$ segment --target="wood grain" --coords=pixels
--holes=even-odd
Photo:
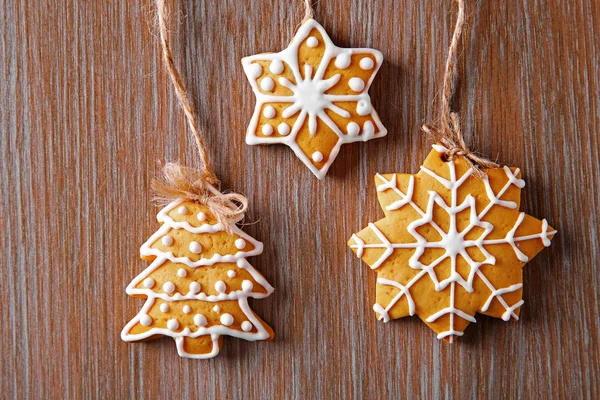
[[[198,165],[192,141],[160,60],[150,1],[0,1],[1,40],[0,81],[0,215],[3,221],[0,266],[0,303],[3,307],[0,376],[3,398],[267,398],[271,399],[364,398],[600,398],[598,231],[600,207],[600,3],[596,0],[559,0],[468,1],[456,108],[461,111],[464,132],[472,147],[505,164],[523,168],[528,185],[523,193],[523,211],[545,219],[560,230],[552,245],[526,266],[525,306],[518,324],[481,317],[454,346],[442,342],[416,317],[380,324],[373,315],[375,274],[345,247],[350,234],[383,215],[377,204],[373,179],[375,172],[415,172],[429,149],[419,125],[436,117],[443,63],[457,11],[451,0],[320,0],[315,15],[339,46],[371,46],[384,52],[385,62],[371,90],[373,102],[390,134],[384,139],[344,146],[325,181],[319,183],[287,147],[248,147],[243,136],[255,102],[240,65],[241,56],[285,48],[303,14],[300,1],[173,0],[173,49],[196,103],[223,187],[246,193],[251,202],[247,232],[265,243],[265,254],[250,260],[277,289],[270,298],[254,302],[254,309],[275,328],[277,339],[269,344],[228,340],[220,356],[212,361],[180,360],[170,339],[132,345],[119,340],[120,329],[143,303],[125,295],[124,286],[148,264],[138,259],[139,245],[158,228],[149,182],[165,161],[180,160],[191,166]]]

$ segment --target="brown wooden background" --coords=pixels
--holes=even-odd
[[[187,128],[161,64],[150,1],[48,1],[4,0],[0,1],[1,41],[0,123],[1,215],[0,301],[2,316],[0,377],[3,397],[108,398],[404,398],[597,398],[600,394],[599,362],[599,260],[600,4],[597,0],[469,0],[457,102],[471,146],[506,164],[522,167],[528,184],[523,193],[523,211],[547,220],[560,230],[552,245],[526,266],[525,305],[520,323],[508,323],[481,316],[458,344],[444,344],[416,317],[384,324],[376,321],[373,311],[375,274],[345,247],[350,234],[383,215],[376,202],[373,175],[377,172],[415,172],[429,149],[419,126],[435,118],[444,59],[457,12],[452,0],[320,0],[315,14],[339,46],[378,48],[386,59],[371,91],[373,101],[390,133],[385,139],[344,146],[325,181],[319,183],[287,147],[248,147],[243,138],[255,101],[239,63],[242,56],[285,48],[302,16],[301,1],[270,0],[171,1],[174,52],[197,105],[223,187],[245,193],[252,202],[247,232],[265,243],[264,255],[250,260],[277,289],[270,298],[254,302],[254,309],[276,329],[276,341],[258,344],[228,339],[220,357],[209,361],[180,359],[171,339],[132,345],[119,340],[120,329],[143,303],[125,295],[124,286],[148,264],[138,259],[139,245],[158,228],[149,183],[164,161],[180,160],[193,167],[198,162]]]

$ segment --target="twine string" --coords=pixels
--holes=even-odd
[[[312,6],[312,0],[304,0],[305,11],[304,18],[303,20],[306,21],[309,19],[313,19],[314,17],[314,10]]]
[[[460,120],[458,114],[451,109],[452,98],[455,90],[456,65],[458,56],[458,46],[462,33],[465,20],[464,0],[455,0],[458,4],[458,14],[454,32],[447,56],[443,83],[442,98],[440,121],[441,128],[426,124],[422,128],[426,133],[433,137],[435,141],[448,149],[446,156],[448,160],[452,160],[458,156],[463,156],[474,169],[477,176],[481,177],[483,173],[479,168],[495,168],[500,165],[490,160],[471,151],[466,144],[460,128]]]
[[[167,9],[165,0],[155,0],[163,60],[171,81],[174,87],[176,96],[185,115],[196,144],[203,167],[202,171],[185,167],[177,163],[167,163],[162,170],[162,176],[151,183],[159,203],[166,203],[178,198],[184,198],[206,205],[226,230],[230,231],[230,224],[238,222],[245,213],[248,207],[248,201],[242,194],[232,193],[214,195],[206,185],[218,186],[219,181],[215,173],[198,124],[198,117],[195,111],[189,94],[174,61],[170,46],[167,24]]]

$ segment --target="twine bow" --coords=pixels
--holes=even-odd
[[[461,36],[465,18],[464,9],[464,0],[456,0],[458,4],[458,15],[454,33],[449,50],[446,62],[442,95],[442,103],[440,121],[441,128],[426,124],[422,126],[423,131],[432,137],[435,142],[442,145],[448,149],[445,155],[448,160],[452,160],[456,157],[461,156],[467,161],[474,170],[475,175],[481,179],[484,175],[480,168],[495,168],[500,166],[497,163],[477,154],[469,149],[464,140],[461,130],[459,117],[457,113],[451,111],[451,103],[454,92],[455,66],[457,59],[457,55],[458,43]]]
[[[184,198],[207,206],[211,212],[223,226],[226,231],[230,232],[230,224],[237,222],[242,218],[248,207],[248,202],[247,198],[240,194],[236,193],[216,194],[212,193],[206,184],[208,172],[205,170],[201,171],[191,168],[184,167],[176,163],[167,163],[162,170],[162,175],[161,179],[155,179],[152,183],[152,187],[156,194],[156,201],[163,204],[168,203],[177,198]]]
[[[210,191],[208,185],[219,186],[219,180],[214,172],[213,167],[204,143],[203,137],[198,125],[198,118],[189,95],[180,74],[175,65],[170,47],[166,18],[167,14],[165,0],[156,0],[157,15],[163,59],[166,68],[174,87],[176,96],[184,112],[195,141],[204,168],[200,170],[184,167],[176,163],[167,163],[162,170],[162,179],[155,179],[151,184],[157,195],[159,202],[169,202],[174,199],[181,198],[196,202],[207,206],[215,217],[223,226],[227,232],[231,233],[231,224],[238,222],[243,216],[248,207],[248,201],[243,195],[235,193],[221,194],[216,195]]]

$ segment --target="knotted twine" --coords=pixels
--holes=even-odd
[[[462,32],[465,19],[464,8],[464,0],[456,0],[458,4],[458,15],[454,33],[452,39],[446,62],[443,86],[440,122],[441,128],[426,124],[422,126],[423,131],[430,135],[437,143],[442,145],[448,149],[445,155],[448,160],[452,160],[458,156],[463,156],[473,169],[476,176],[481,178],[485,175],[480,168],[495,168],[500,166],[498,164],[484,157],[478,155],[469,149],[464,140],[460,127],[459,115],[451,110],[451,103],[455,88],[454,82],[456,74],[455,67],[457,61],[458,45]]]
[[[152,187],[156,194],[156,200],[160,203],[167,203],[180,198],[206,205],[214,216],[227,232],[231,233],[231,224],[238,222],[245,213],[248,207],[248,201],[246,197],[238,193],[216,194],[211,192],[208,185],[216,187],[219,183],[204,143],[203,137],[198,125],[198,118],[189,95],[180,74],[175,65],[170,47],[167,25],[167,12],[165,0],[156,0],[157,15],[163,59],[166,68],[174,88],[177,99],[184,112],[198,150],[203,167],[201,170],[185,167],[177,163],[168,163],[163,167],[161,177],[153,180]]]

